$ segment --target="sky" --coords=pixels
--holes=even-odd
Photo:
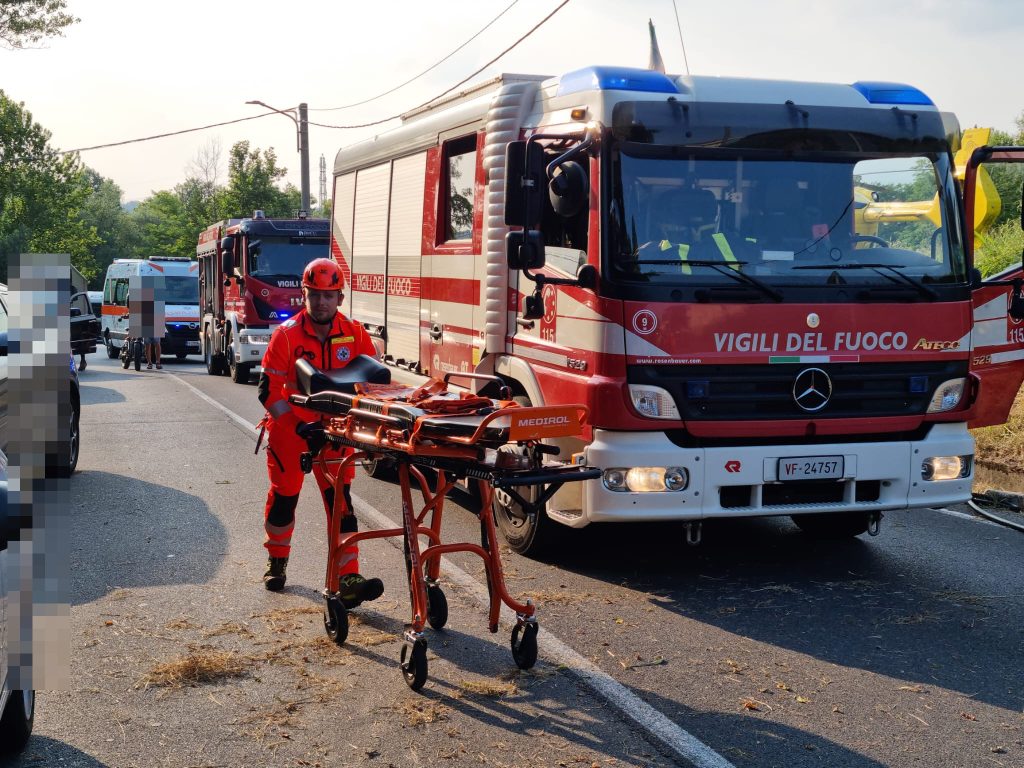
[[[507,47],[558,6],[561,0],[376,0],[307,0],[304,4],[253,0],[182,0],[132,3],[68,0],[69,10],[82,20],[35,50],[0,51],[0,88],[52,133],[51,145],[69,150],[259,115],[267,110],[244,102],[257,99],[281,110],[307,102],[310,122],[349,126],[398,114],[443,93]],[[861,0],[855,4],[844,0],[732,0],[728,3],[675,0],[691,74],[841,82],[872,80],[904,82],[922,89],[943,110],[955,112],[963,126],[980,125],[1012,131],[1024,108],[1024,83],[1020,78],[1020,42],[1024,28],[1024,3],[1017,0]],[[672,0],[569,0],[568,4],[509,53],[466,85],[506,72],[555,75],[593,64],[646,67],[649,55],[647,19],[653,19],[668,72],[687,71]],[[242,139],[259,149],[274,148],[290,182],[299,187],[300,167],[295,124],[285,115],[274,115],[181,136],[80,153],[83,162],[120,185],[125,203],[174,186],[191,174],[198,154],[220,146],[220,183],[226,182],[228,149]],[[310,127],[311,193],[318,196],[320,155],[326,157],[329,197],[334,156],[338,149],[399,125],[394,121],[378,127],[348,130]],[[350,110],[320,111],[376,96],[426,69],[471,37],[511,4],[501,19],[443,64],[393,94]]]

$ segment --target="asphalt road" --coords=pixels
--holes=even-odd
[[[609,766],[1024,766],[1024,536],[1004,528],[936,510],[887,513],[880,536],[828,544],[811,541],[785,519],[709,523],[701,547],[686,547],[681,525],[595,526],[570,536],[557,558],[542,562],[507,554],[506,575],[513,595],[530,595],[539,606],[541,660],[532,672],[517,672],[509,654],[507,628],[490,636],[473,588],[450,571],[446,586],[452,617],[443,633],[430,632],[430,679],[420,695],[408,690],[398,671],[399,636],[409,610],[401,553],[387,541],[362,546],[362,572],[385,579],[385,597],[362,610],[346,648],[336,648],[324,637],[319,610],[325,546],[324,517],[309,479],[300,506],[287,592],[276,596],[263,591],[262,508],[266,490],[264,455],[253,456],[254,434],[209,401],[254,424],[262,415],[255,388],[208,376],[198,362],[166,363],[163,371],[124,372],[100,352],[82,375],[83,441],[80,471],[72,480],[72,691],[39,695],[35,735],[18,766],[365,766],[468,765]],[[376,528],[382,514],[398,521],[398,487],[359,475],[354,486],[360,519]],[[445,539],[477,540],[477,521],[469,497],[458,493],[447,509]],[[204,660],[237,676],[181,687],[164,685],[161,673]],[[700,747],[685,760],[653,716],[629,697],[637,697]],[[480,582],[483,568],[467,556],[455,556],[451,565]],[[595,692],[595,672],[612,683]],[[560,640],[576,656],[553,653]]]

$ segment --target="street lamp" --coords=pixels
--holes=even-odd
[[[250,100],[245,104],[259,105],[286,116],[295,123],[297,131],[297,148],[300,153],[301,193],[301,216],[308,215],[310,208],[309,168],[308,125],[307,103],[301,103],[298,107],[298,118],[293,114],[296,110],[279,110],[259,100]]]

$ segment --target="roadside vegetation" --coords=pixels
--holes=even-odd
[[[1004,490],[1024,492],[1024,394],[1018,393],[1007,424],[974,430],[973,434],[977,444],[976,458],[977,470],[977,485],[988,487],[998,487]]]

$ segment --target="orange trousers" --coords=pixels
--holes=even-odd
[[[276,428],[272,423],[267,427],[267,462],[270,484],[265,509],[265,546],[271,558],[288,557],[295,523],[295,511],[305,476],[300,467],[300,455],[308,450],[307,442],[285,426]],[[334,488],[329,477],[316,462],[313,471],[325,508],[329,525],[334,502]],[[353,545],[343,550],[340,574],[358,573],[358,547]],[[342,473],[343,491],[350,510],[352,506],[350,491],[350,484],[354,478],[355,465],[348,465]],[[350,453],[352,449],[327,445],[320,456],[329,460],[342,458]],[[354,514],[349,514],[341,522],[341,533],[357,531],[357,520]]]

